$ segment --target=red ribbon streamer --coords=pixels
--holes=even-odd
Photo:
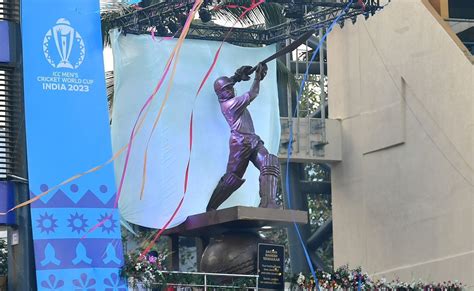
[[[149,105],[161,87],[166,76],[168,72],[177,50],[175,49],[179,46],[176,46],[171,55],[165,68],[163,75],[155,88],[153,92],[142,107],[136,120],[133,127],[127,146],[126,156],[124,166],[122,172],[121,178],[115,200],[114,204],[114,208],[117,208],[118,203],[122,189],[128,166],[129,159],[131,150],[135,136],[136,132],[136,127],[138,123],[142,114]],[[101,220],[98,224],[95,225],[81,238],[85,238],[87,234],[92,232],[102,225],[108,220],[110,219],[112,215],[110,215]],[[194,13],[189,13],[188,17],[185,24],[185,27],[189,26],[192,20]],[[192,11],[195,11],[196,7],[198,7],[202,1],[196,0],[193,7]],[[183,33],[187,33],[187,30],[183,29]],[[176,208],[179,209],[180,207]]]
[[[175,54],[176,50],[174,50],[168,61],[163,75],[155,89],[152,94],[147,100],[141,109],[137,119],[131,133],[127,150],[124,166],[121,177],[121,181],[120,181],[118,190],[116,195],[116,199],[114,205],[115,209],[117,207],[121,192],[128,164],[130,153],[132,146],[132,142],[135,134],[135,130],[138,120],[143,112],[149,105],[162,85],[165,78],[168,72]],[[185,26],[190,24],[192,17],[193,13],[189,13]],[[195,1],[193,9],[194,10],[199,1]]]
[[[162,85],[171,65],[172,61],[174,57],[174,51],[167,64],[164,73],[158,84],[153,92],[142,107],[136,120],[130,136],[129,141],[127,148],[126,156],[124,165],[118,190],[116,196],[114,207],[115,208],[117,207],[121,192],[123,186],[124,180],[128,166],[129,159],[132,146],[133,142],[136,132],[136,126],[140,117],[144,111],[149,105]]]
[[[365,11],[366,10],[366,6],[364,2],[362,0],[358,0],[358,4],[361,5],[362,10]]]
[[[202,81],[196,94],[196,98],[198,96],[201,90],[211,73],[215,66],[217,62],[217,60],[220,54],[221,49],[225,41],[228,37],[234,28],[237,23],[237,21],[236,21],[229,31],[228,31],[220,45],[215,55],[212,63],[208,71],[204,77]],[[265,2],[265,0],[261,0],[257,2],[254,1],[256,0],[252,0],[252,3],[250,7],[240,6],[244,8],[246,8],[245,9],[241,15],[239,16],[239,20],[241,20],[247,13],[255,8]]]
[[[193,110],[191,113],[189,129],[190,140],[189,149],[189,155],[186,169],[185,173],[184,186],[184,192],[182,197],[177,207],[170,218],[165,224],[157,233],[153,239],[148,245],[146,249],[140,254],[140,258],[143,259],[153,246],[154,245],[156,241],[167,228],[169,225],[174,219],[181,208],[182,205],[184,201],[187,190],[190,163],[191,159],[192,144],[193,134]]]
[[[129,138],[129,142],[127,146],[126,156],[119,185],[114,204],[114,208],[117,208],[119,199],[122,189],[128,165],[131,150],[133,142],[136,132],[136,127],[140,118],[142,114],[149,105],[159,90],[169,70],[171,64],[174,57],[174,52],[173,52],[165,68],[163,75],[152,94],[148,98],[145,103],[142,107],[136,120],[133,127],[131,134]],[[88,233],[92,233],[94,231],[112,217],[112,213],[104,218],[90,229],[89,229],[87,233],[83,235],[81,239],[84,239]]]
[[[189,154],[188,161],[185,173],[184,186],[184,190],[183,195],[177,207],[170,218],[165,224],[157,233],[153,239],[144,250],[139,257],[143,259],[169,225],[174,219],[181,208],[187,192],[188,180],[190,163],[192,151],[193,139],[193,132],[192,128],[193,124],[193,116],[194,108],[191,112],[189,134],[190,132]],[[230,34],[230,33],[235,26],[237,22],[236,21],[224,38],[215,55],[212,63],[208,71],[204,77],[197,91],[194,101],[195,102],[202,88],[210,75],[216,64],[222,47],[225,41]],[[247,13],[255,8],[261,4],[265,2],[265,0],[261,0],[257,2],[254,0],[252,0],[252,4],[250,7],[246,8],[244,12],[240,15],[239,19],[242,19]]]

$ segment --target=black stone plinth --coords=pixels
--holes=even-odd
[[[175,234],[182,236],[202,237],[209,236],[214,236],[226,232],[236,230],[240,231],[245,230],[262,230],[272,228],[286,227],[290,225],[294,222],[298,224],[304,224],[308,223],[308,217],[307,212],[295,210],[272,209],[240,206],[233,207],[189,216],[186,221],[176,227],[166,230],[164,234],[170,235]]]

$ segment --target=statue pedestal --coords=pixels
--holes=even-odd
[[[179,236],[192,237],[196,239],[197,260],[198,269],[200,265],[202,255],[210,240],[222,234],[249,232],[255,232],[263,230],[277,229],[290,226],[294,223],[301,224],[308,224],[308,215],[306,211],[279,209],[262,208],[238,206],[228,208],[189,216],[185,222],[178,226],[165,231],[164,234],[171,237],[170,249],[172,253],[171,258],[171,267],[174,271],[179,269]]]
[[[207,212],[187,217],[186,221],[179,226],[166,230],[164,234],[169,235],[175,235],[197,237],[207,237],[216,235],[234,230],[256,230],[254,231],[276,228],[287,227],[294,222],[298,224],[304,224],[308,223],[308,217],[307,212],[297,210],[275,209],[250,207],[238,206],[228,208],[214,211]]]

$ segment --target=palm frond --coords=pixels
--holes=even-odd
[[[225,0],[220,3],[220,8],[211,11],[218,20],[226,20],[230,25],[237,21],[241,26],[259,26],[263,29],[271,27],[286,22],[283,12],[283,8],[280,4],[274,3],[264,3],[246,14],[241,20],[240,16],[244,10],[243,8],[229,8],[225,5],[232,4],[249,7],[252,2],[248,0]],[[137,9],[131,6],[121,5],[119,9],[107,11],[101,14],[102,22],[102,27],[104,46],[110,46],[110,38],[108,32],[112,27],[112,21],[118,17],[131,12]],[[288,69],[283,61],[277,59],[277,80],[278,84],[288,84],[293,93],[299,88],[294,74]],[[107,96],[110,114],[111,116],[113,108],[114,86],[114,77],[113,72],[106,72],[106,78]],[[150,5],[159,0],[150,0]],[[215,25],[212,22],[207,25]],[[200,22],[197,19],[193,21]]]
[[[285,64],[282,60],[278,59],[276,60],[277,67],[276,65],[277,71],[277,83],[280,84],[288,84],[289,88],[290,88],[291,92],[295,92],[298,90],[299,86],[295,76]]]
[[[109,30],[113,28],[113,20],[121,16],[131,12],[135,10],[134,9],[133,7],[129,5],[121,3],[117,3],[114,7],[114,9],[105,10],[105,11],[101,13],[101,23],[102,35],[103,45],[104,47],[109,46],[110,46],[110,41]]]
[[[113,71],[112,71],[105,72],[106,89],[108,106],[109,112],[109,119],[111,123],[112,121],[112,115],[114,96],[114,73]]]
[[[213,10],[212,12],[217,19],[221,21],[225,21],[231,25],[236,22],[245,27],[260,25],[262,25],[266,28],[282,23],[286,20],[283,15],[283,8],[280,4],[274,3],[263,3],[256,8],[250,11],[242,18],[240,18],[245,9],[240,7],[236,8],[230,8],[226,6],[231,4],[248,7],[251,5],[251,1],[245,0],[229,0],[227,1],[222,1],[220,5]]]

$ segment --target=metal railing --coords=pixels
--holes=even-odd
[[[155,288],[165,286],[174,287],[180,290],[196,290],[205,290],[203,291],[212,290],[232,289],[239,290],[258,290],[258,283],[259,275],[228,274],[218,273],[194,272],[164,271],[162,272],[164,276],[169,275],[196,276],[202,279],[198,282],[194,283],[168,282],[161,282],[153,283],[151,288],[146,288],[138,284],[134,287],[129,286],[129,290],[138,291],[152,290]],[[225,280],[222,280],[223,277],[227,278],[250,279],[256,283],[248,285],[243,286],[239,286],[234,283],[225,283]],[[210,277],[219,277],[222,283],[216,283],[211,280],[210,281]]]

